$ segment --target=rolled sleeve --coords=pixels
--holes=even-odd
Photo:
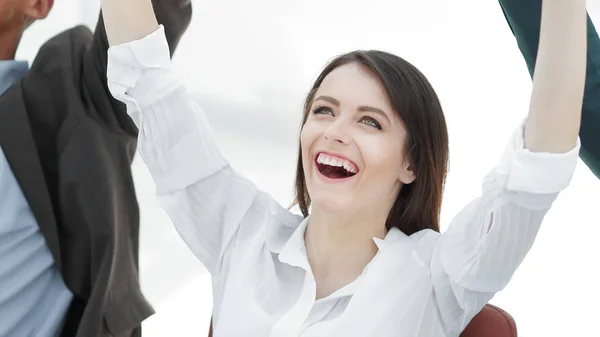
[[[567,187],[570,183],[578,161],[579,152],[581,145],[578,137],[575,147],[568,152],[559,153],[533,152],[525,148],[524,139],[524,126],[520,126],[515,132],[507,147],[504,155],[497,169],[498,173],[507,176],[506,189],[512,191],[527,192],[537,194],[545,194],[558,193]]]
[[[564,153],[538,153],[527,150],[524,145],[523,126],[520,126],[512,136],[499,163],[485,178],[482,187],[482,195],[470,203],[455,216],[446,232],[442,234],[436,245],[431,263],[433,283],[439,298],[440,312],[450,328],[455,326],[456,322],[462,322],[458,327],[463,327],[495,294],[506,286],[532,247],[544,217],[560,192],[568,186],[572,178],[578,159],[580,144],[579,139],[571,151]]]
[[[109,90],[115,98],[125,103],[130,112],[139,112],[147,106],[151,105],[178,87],[180,80],[170,69],[171,65],[170,52],[163,26],[161,24],[154,32],[141,39],[111,47],[108,51],[108,64],[107,73]],[[139,120],[133,120],[138,124]]]

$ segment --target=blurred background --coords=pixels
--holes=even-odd
[[[452,2],[445,0],[396,1],[318,0],[286,1],[264,0],[226,0],[216,1],[192,0],[194,7],[192,23],[175,56],[174,63],[185,75],[185,80],[207,114],[220,147],[233,166],[286,206],[291,200],[302,99],[324,64],[336,55],[355,49],[381,49],[400,55],[421,69],[436,88],[445,110],[450,135],[451,161],[442,214],[443,230],[458,211],[481,192],[480,184],[484,176],[498,161],[509,137],[527,113],[531,83],[526,67],[496,0],[465,0]],[[600,181],[580,162],[571,185],[559,198],[548,215],[533,248],[508,287],[491,301],[515,316],[520,336],[597,336],[600,295],[600,221],[597,210],[600,198]],[[169,219],[155,201],[155,187],[144,164],[137,158],[133,167],[141,211],[141,279],[143,291],[158,312],[143,323],[145,337],[170,336],[207,336],[212,302],[209,275],[180,239]],[[79,24],[95,27],[99,9],[99,0],[59,0],[47,20],[35,23],[26,33],[16,57],[32,61],[40,44],[58,32]],[[600,0],[588,0],[589,13],[600,29]]]

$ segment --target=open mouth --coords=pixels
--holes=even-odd
[[[354,163],[347,159],[341,157],[330,155],[326,153],[320,152],[316,157],[316,166],[319,172],[328,178],[333,179],[340,179],[352,177],[358,173],[358,167]]]

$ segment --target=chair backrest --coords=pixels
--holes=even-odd
[[[488,304],[471,321],[460,337],[517,337],[516,323],[510,314],[495,306]],[[209,337],[212,337],[212,319],[211,321],[209,333]]]
[[[473,318],[461,335],[461,337],[516,337],[517,333],[516,324],[512,316],[500,308],[492,305],[488,304]]]

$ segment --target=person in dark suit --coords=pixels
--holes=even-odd
[[[587,37],[588,42],[586,84],[580,131],[581,148],[580,157],[593,173],[600,179],[600,38],[588,14]],[[542,0],[499,0],[500,5],[511,29],[516,38],[519,48],[526,62],[530,75],[533,76],[537,53],[540,30]]]
[[[107,87],[106,77],[108,44],[101,14],[94,34],[82,25],[59,34],[42,45],[30,69],[27,63],[14,60],[22,33],[33,21],[45,18],[52,7],[54,0],[0,0],[0,94],[0,179],[0,314],[0,337],[34,336],[39,337],[61,336],[70,337],[126,337],[141,336],[141,322],[154,312],[140,290],[138,269],[139,213],[130,166],[135,152],[138,130],[128,116],[124,105],[113,99]],[[191,19],[191,3],[186,0],[152,0],[158,19],[165,27],[171,54],[176,48]]]

